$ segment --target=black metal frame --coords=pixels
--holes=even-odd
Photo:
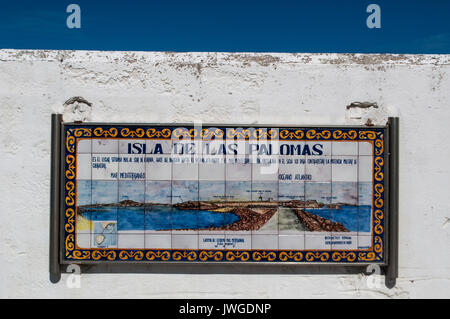
[[[51,121],[51,171],[50,218],[50,249],[49,253],[50,261],[49,269],[50,273],[50,280],[52,283],[56,283],[60,280],[61,274],[61,268],[59,255],[60,231],[60,217],[61,185],[61,144],[62,114],[52,114]]]
[[[388,188],[388,203],[387,208],[388,212],[387,217],[388,229],[386,241],[388,244],[388,261],[387,265],[383,267],[385,275],[385,283],[388,288],[392,288],[395,286],[398,275],[398,260],[399,238],[398,234],[399,228],[399,205],[398,201],[399,195],[399,117],[390,117],[388,120],[387,127],[388,137],[387,135],[388,145],[387,164],[389,173],[387,176],[388,180],[387,184]]]
[[[286,267],[290,267],[290,273],[303,274],[327,274],[358,273],[365,272],[367,264],[325,265],[318,264],[314,265],[308,264],[288,265],[281,263],[268,265],[264,264],[259,265],[251,264],[220,265],[212,263],[205,264],[197,263],[188,265],[183,263],[171,264],[153,264],[119,263],[109,264],[100,263],[96,264],[80,264],[82,272],[89,273],[189,273],[262,273],[281,274],[285,273]],[[386,181],[387,205],[385,241],[387,243],[385,263],[381,267],[385,276],[385,285],[390,288],[394,287],[398,276],[398,159],[399,119],[390,117],[386,126],[380,126],[386,129],[387,150],[386,159]],[[62,192],[63,165],[62,138],[63,122],[61,114],[52,114],[51,143],[51,186],[50,219],[50,282],[55,283],[60,280],[63,266],[68,264],[62,260],[62,248],[61,244],[63,229],[62,231],[61,215],[63,211]],[[304,127],[333,127],[362,128],[366,126],[301,126]],[[230,126],[261,127],[270,127],[270,125],[235,125]],[[78,123],[69,124],[92,125],[100,124],[105,125],[106,123]],[[231,125],[221,124],[208,124],[208,126],[222,127]],[[128,125],[165,125],[159,124],[137,123]],[[176,123],[180,126],[193,125],[185,123]],[[123,125],[125,123],[107,123],[109,125],[119,124]]]

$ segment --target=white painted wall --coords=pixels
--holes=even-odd
[[[168,298],[261,297],[288,298],[313,297],[450,297],[450,170],[448,164],[450,153],[448,127],[450,120],[450,55],[363,55],[341,54],[270,54],[98,52],[0,50],[0,215],[0,297],[159,297]],[[365,122],[369,116],[376,123],[383,123],[388,115],[399,115],[401,124],[400,185],[400,275],[395,289],[368,289],[364,275],[291,275],[288,270],[284,275],[156,274],[96,274],[82,275],[81,289],[67,289],[65,274],[56,286],[48,281],[50,142],[50,116],[52,112],[65,112],[65,119],[81,118],[90,121],[167,122],[185,122],[197,120],[208,122],[298,124],[340,124]],[[356,101],[378,102],[379,108],[358,114],[359,109],[346,113],[346,105]],[[93,104],[91,109],[82,104],[63,106],[64,102],[74,96],[81,96]],[[351,118],[361,116],[361,120]]]

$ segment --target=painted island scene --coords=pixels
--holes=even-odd
[[[202,156],[188,156],[174,151],[174,141],[160,141],[160,152],[156,153],[147,150],[157,148],[158,140],[146,141],[146,147],[133,147],[136,143],[132,140],[98,140],[92,139],[80,144],[77,151],[77,213],[76,217],[77,247],[84,248],[188,249],[242,249],[333,250],[369,248],[371,244],[372,202],[372,148],[368,143],[348,142],[303,142],[300,147],[292,143],[285,147],[277,145],[277,154],[248,154],[248,148],[240,154],[238,146],[234,153],[207,154],[203,151]]]

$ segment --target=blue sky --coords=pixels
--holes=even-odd
[[[175,1],[135,0],[124,1],[84,0],[59,0],[39,1],[20,0],[2,2],[0,13],[0,48],[35,49],[141,50],[150,51],[192,51],[327,52],[400,53],[450,53],[450,1],[440,0],[353,1],[349,0],[301,1],[207,0]],[[66,25],[66,6],[72,2],[81,6],[81,29],[69,29]],[[366,25],[366,6],[376,2],[381,8],[381,29],[369,29]]]

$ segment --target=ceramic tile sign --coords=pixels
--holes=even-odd
[[[64,128],[63,260],[67,262],[117,261],[168,262],[267,262],[320,263],[384,263],[384,229],[385,217],[384,196],[385,129],[378,127],[348,128],[215,127],[173,126],[66,124]]]

